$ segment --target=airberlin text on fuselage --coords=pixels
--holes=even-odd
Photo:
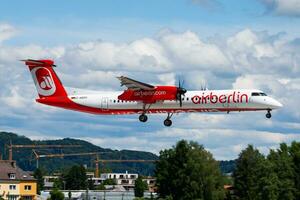
[[[162,95],[166,95],[166,93],[168,92],[164,91],[160,90],[162,91],[138,91],[134,92],[134,96],[150,96],[154,95],[155,96]]]
[[[224,94],[218,95],[211,92],[209,94],[205,94],[204,91],[201,96],[197,95],[193,96],[192,99],[191,99],[194,104],[204,104],[209,103],[209,102],[213,104],[220,103],[248,103],[248,95],[246,94],[242,94],[239,92],[234,91],[233,93],[229,94]]]

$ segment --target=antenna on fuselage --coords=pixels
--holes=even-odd
[[[204,81],[202,81],[201,87],[201,91],[205,91],[208,90],[207,83]]]

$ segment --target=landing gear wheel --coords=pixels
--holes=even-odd
[[[266,118],[268,118],[268,119],[272,117],[271,112],[269,110],[267,114],[266,113]]]
[[[166,119],[165,121],[164,119],[164,125],[168,127],[170,127],[172,125],[172,121],[170,119]]]
[[[146,122],[148,118],[147,115],[143,114],[142,113],[139,117],[139,121],[142,122]]]

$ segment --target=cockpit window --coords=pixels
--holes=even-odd
[[[268,96],[264,93],[262,93],[254,92],[250,95],[253,96]]]

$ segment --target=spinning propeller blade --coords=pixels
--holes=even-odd
[[[181,82],[179,79],[179,84],[178,84],[176,96],[176,100],[180,101],[179,102],[180,107],[182,107],[182,96],[185,96],[185,94],[187,91],[186,89],[182,87],[182,86],[184,82],[183,80],[181,84]]]

